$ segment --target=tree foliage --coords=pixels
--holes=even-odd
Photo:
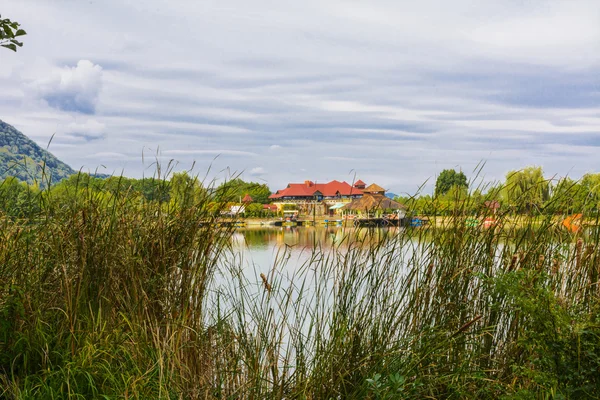
[[[552,188],[551,198],[549,202],[552,212],[569,214],[578,213],[596,213],[600,205],[600,174],[587,173],[581,179],[577,181],[567,177],[560,179]]]
[[[7,215],[22,218],[30,215],[34,215],[39,211],[41,206],[40,197],[40,191],[38,187],[34,185],[29,185],[13,177],[9,177],[0,183],[0,210]]]
[[[436,181],[435,191],[435,195],[438,196],[444,195],[447,193],[455,186],[459,188],[463,188],[468,189],[468,184],[467,179],[465,175],[462,171],[458,172],[453,169],[446,169],[441,172]]]
[[[173,174],[170,181],[170,200],[175,205],[181,208],[185,208],[190,207],[200,202],[207,194],[197,177],[190,176],[187,172]]]
[[[240,201],[247,193],[251,196],[254,203],[266,204],[269,203],[269,198],[271,191],[267,185],[254,182],[246,182],[239,178],[236,178],[222,183],[217,189],[218,196],[221,200],[232,201]]]
[[[585,193],[584,204],[596,210],[600,207],[600,173],[593,174],[589,173],[584,175],[581,181],[581,185]]]
[[[567,215],[581,213],[590,216],[598,215],[600,208],[600,173],[588,173],[578,180],[567,177],[554,180],[544,177],[542,167],[529,166],[519,170],[509,172],[506,176],[506,181],[490,183],[473,188],[469,193],[465,187],[453,186],[444,194],[436,196],[424,195],[397,197],[396,200],[406,205],[413,214],[420,215],[449,215],[454,214],[458,211],[463,214],[472,215],[481,215],[491,212],[505,214],[532,213]]]
[[[514,207],[518,210],[530,211],[537,208],[541,208],[545,202],[549,199],[550,191],[550,182],[544,178],[542,168],[531,166],[518,171],[511,171],[507,174],[504,189],[504,199],[510,206]]]
[[[16,52],[18,48],[23,46],[23,43],[18,39],[25,35],[26,35],[26,31],[20,28],[20,24],[19,23],[6,18],[2,19],[0,14],[0,46],[11,50]]]

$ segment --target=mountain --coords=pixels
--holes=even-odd
[[[391,199],[395,199],[393,198],[398,197],[398,195],[394,193],[390,192],[388,192],[384,195],[387,195],[385,196]]]
[[[42,185],[48,182],[48,178],[51,176],[51,182],[55,183],[75,173],[73,169],[50,153],[42,148],[33,141],[12,126],[0,120],[0,180],[9,176],[13,176],[24,182],[32,183],[35,181]],[[45,169],[43,178],[43,168],[45,164]]]

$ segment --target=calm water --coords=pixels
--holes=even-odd
[[[362,228],[330,226],[330,227],[318,226],[316,227],[255,227],[242,228],[235,231],[232,238],[234,251],[239,253],[245,264],[261,270],[271,268],[278,259],[284,258],[288,260],[288,266],[293,269],[310,258],[314,248],[320,248],[326,253],[333,249],[342,250],[351,243],[358,241],[370,242],[383,240],[385,238],[402,233],[402,228]]]
[[[333,300],[334,288],[338,273],[343,265],[335,262],[347,254],[354,254],[353,262],[360,264],[362,259],[377,264],[382,260],[381,267],[386,269],[386,254],[388,246],[381,246],[377,252],[363,256],[361,251],[348,253],[348,248],[370,249],[370,245],[403,234],[403,228],[352,228],[318,226],[314,227],[250,227],[236,230],[232,237],[233,250],[222,257],[221,273],[216,276],[214,293],[220,295],[218,308],[225,314],[236,315],[248,330],[259,330],[259,322],[270,318],[284,325],[279,326],[280,342],[284,343],[289,332],[286,324],[292,324],[295,330],[304,332],[311,323],[315,311],[325,312]],[[409,247],[401,247],[400,253],[412,252]],[[261,273],[274,290],[267,289]],[[364,290],[359,283],[357,290]],[[400,258],[394,262],[402,263]],[[395,243],[390,240],[384,243]],[[216,302],[212,309],[217,308]]]

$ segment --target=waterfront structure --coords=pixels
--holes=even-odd
[[[366,183],[361,180],[355,181],[353,186],[361,190],[366,188]]]
[[[372,184],[362,190],[364,194],[361,198],[353,200],[352,202],[343,206],[341,211],[353,214],[357,214],[361,217],[380,217],[386,212],[392,212],[394,217],[394,218],[401,219],[405,217],[406,213],[406,206],[385,196],[385,189],[375,184]]]
[[[332,215],[338,210],[350,202],[363,196],[363,192],[358,186],[366,187],[362,181],[358,181],[353,185],[335,180],[327,183],[315,183],[308,180],[303,183],[289,183],[286,188],[274,193],[269,197],[279,210],[298,210],[300,214],[313,215]]]
[[[494,214],[492,215],[496,215],[501,206],[499,202],[495,200],[490,200],[492,201],[486,201],[484,202],[484,206]]]
[[[263,210],[269,211],[275,213],[279,210],[278,209],[276,205],[272,204],[264,204],[262,208],[263,208]]]

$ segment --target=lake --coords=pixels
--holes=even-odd
[[[328,334],[327,320],[340,294],[337,290],[344,286],[353,288],[356,299],[374,299],[372,291],[376,286],[378,290],[393,292],[387,299],[401,296],[401,292],[395,289],[408,270],[410,260],[419,244],[411,235],[405,235],[405,228],[363,228],[330,226],[302,227],[270,227],[249,227],[236,229],[231,237],[232,248],[221,257],[221,268],[215,279],[211,310],[219,309],[222,315],[235,315],[239,324],[249,331],[262,334],[264,321],[270,321],[276,328],[270,326],[271,334],[276,331],[278,345],[284,347],[290,344],[288,340],[290,333],[308,335],[316,323],[323,334]],[[294,353],[281,349],[282,354],[289,356]],[[307,348],[315,344],[306,342]],[[377,283],[378,278],[386,281]]]
[[[310,259],[315,248],[320,249],[326,254],[333,249],[342,250],[351,244],[366,244],[388,239],[403,232],[402,228],[362,228],[331,226],[284,227],[250,227],[237,229],[232,235],[233,249],[242,256],[246,265],[267,270],[273,266],[278,259],[284,258],[288,260],[288,267],[293,268]]]

